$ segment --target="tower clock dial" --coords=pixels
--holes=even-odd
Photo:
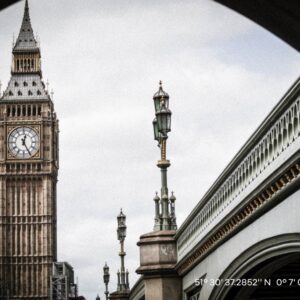
[[[33,129],[29,127],[19,127],[15,129],[9,134],[8,141],[8,148],[11,154],[15,157],[19,159],[25,159],[29,158],[33,156],[38,152],[39,148],[39,137],[36,131]]]

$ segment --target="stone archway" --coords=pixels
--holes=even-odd
[[[209,300],[257,300],[262,299],[266,300],[270,299],[284,299],[286,300],[299,299],[300,291],[300,233],[289,234],[277,236],[271,238],[260,242],[252,246],[231,263],[221,276],[221,280],[222,284],[214,288],[210,296]]]

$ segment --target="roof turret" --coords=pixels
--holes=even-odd
[[[34,36],[33,30],[31,24],[29,12],[29,9],[28,0],[25,1],[25,6],[23,19],[19,34],[13,49],[13,52],[28,51],[39,51],[38,43],[37,42]]]

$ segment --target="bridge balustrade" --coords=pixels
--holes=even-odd
[[[287,93],[235,157],[229,165],[223,172],[211,188],[202,199],[178,231],[177,235],[178,259],[182,259],[202,238],[206,237],[213,228],[238,205],[264,180],[290,157],[300,149],[300,125],[299,121],[300,117],[300,78]]]

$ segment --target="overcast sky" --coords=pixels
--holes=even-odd
[[[173,113],[172,130],[169,136],[167,155],[172,164],[169,170],[169,189],[175,191],[178,222],[179,226],[202,196],[299,75],[299,53],[271,34],[249,20],[226,8],[209,0],[164,1],[118,0],[29,0],[32,25],[41,40],[43,79],[49,81],[54,91],[54,103],[60,122],[60,166],[58,186],[58,260],[70,262],[79,278],[79,291],[89,300],[94,299],[98,292],[103,299],[102,267],[107,260],[111,270],[110,292],[116,290],[116,273],[120,264],[118,255],[119,247],[116,235],[116,217],[121,207],[127,216],[128,234],[126,241],[126,265],[130,272],[131,287],[139,276],[134,273],[139,264],[139,251],[136,245],[140,235],[152,231],[154,212],[153,195],[160,187],[160,173],[155,163],[159,158],[159,149],[153,139],[152,124],[154,113],[152,96],[158,90],[158,81],[162,79],[164,88],[170,94],[170,107]],[[1,12],[0,25],[0,78],[5,88],[10,75],[12,35],[17,35],[22,21],[24,2],[20,2]]]

